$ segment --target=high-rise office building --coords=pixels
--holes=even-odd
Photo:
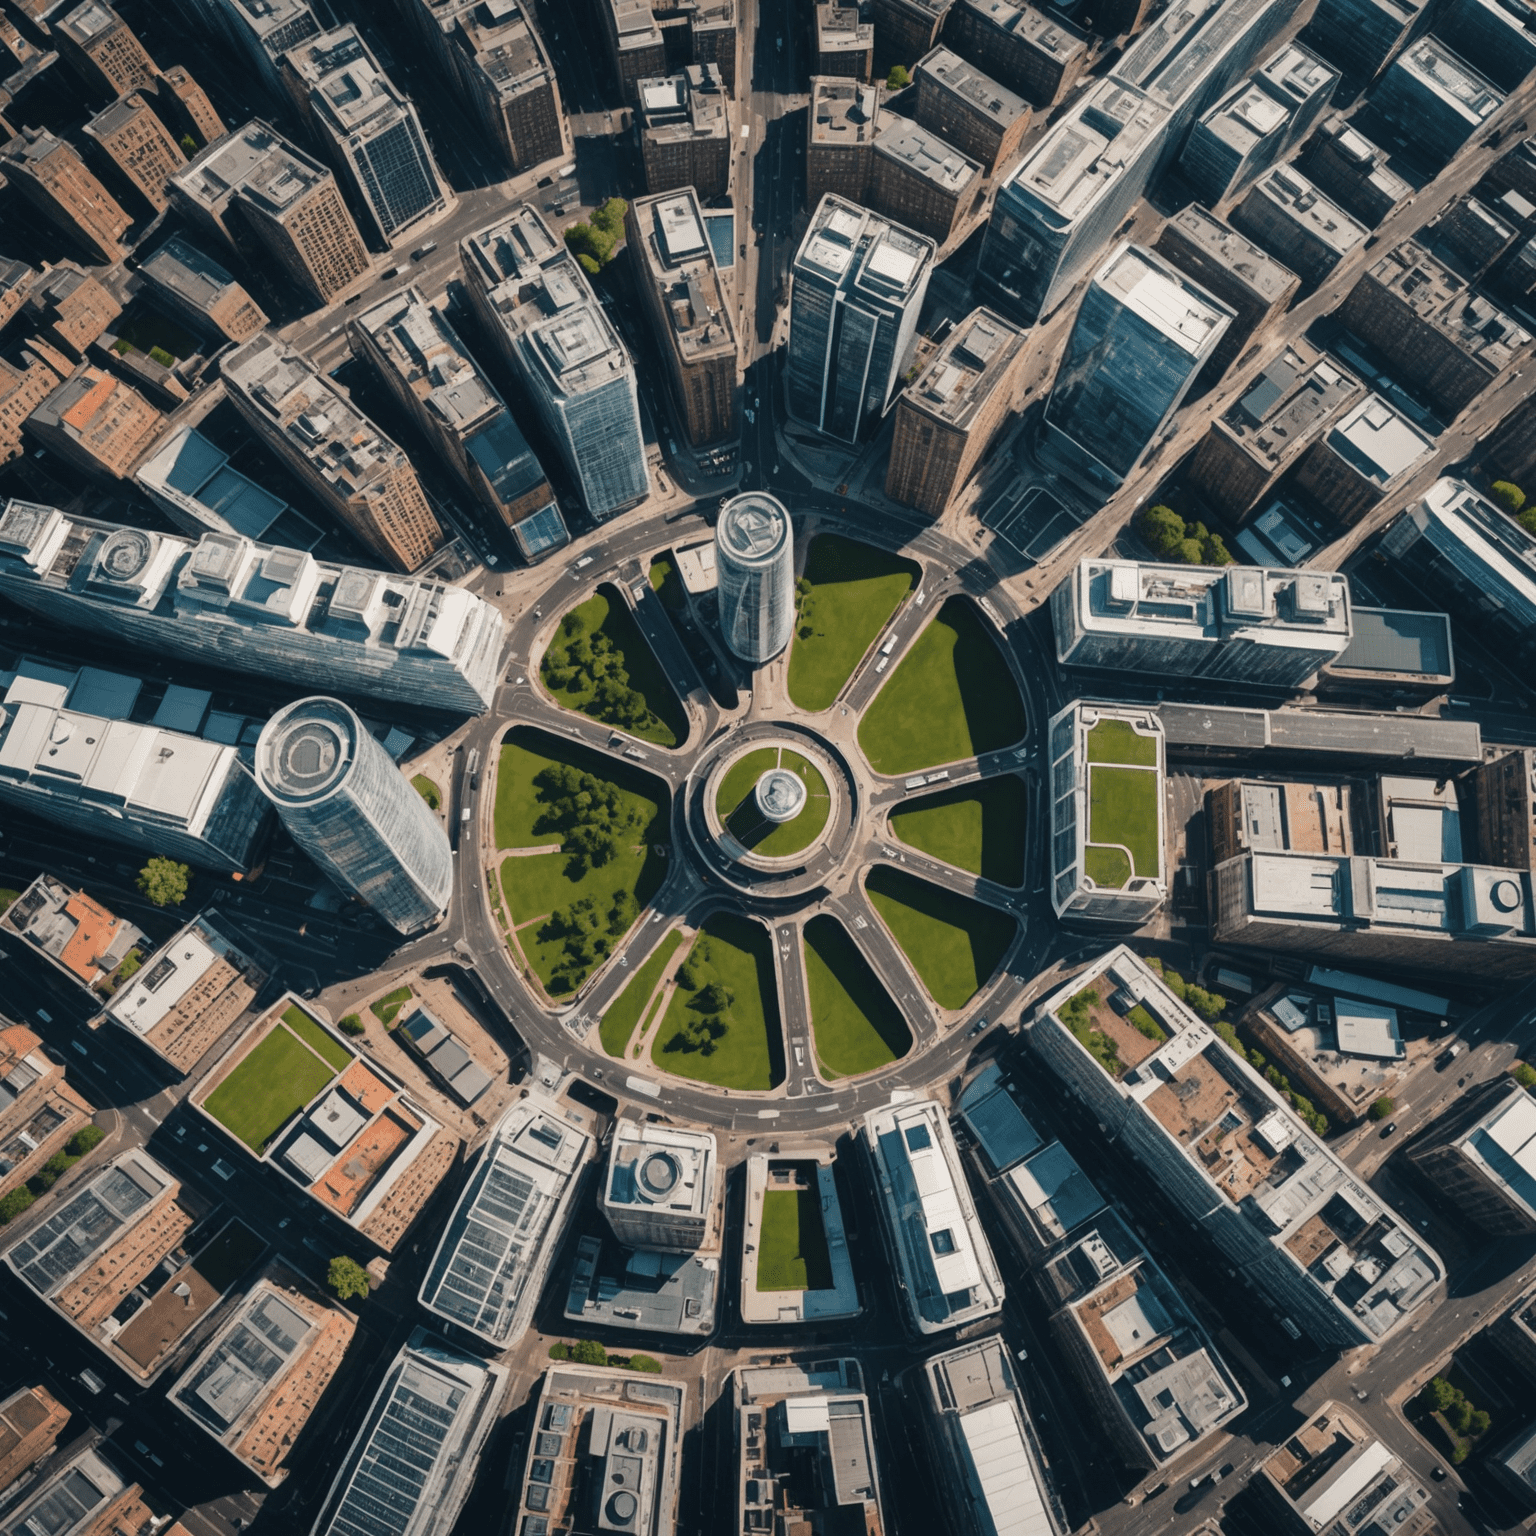
[[[1452,0],[1441,9],[1434,22],[1435,35],[1505,92],[1515,90],[1536,67],[1536,32],[1532,28],[1532,12],[1524,0],[1510,4],[1503,0]]]
[[[789,414],[796,419],[847,442],[857,441],[868,422],[884,412],[911,349],[936,250],[931,240],[830,193],[819,203],[793,262],[786,386]]]
[[[378,66],[354,26],[348,25],[317,36],[285,54],[280,65],[290,93],[330,160],[383,241],[391,247],[416,236],[427,223],[456,207],[456,200],[437,169],[413,104]]]
[[[327,377],[269,332],[263,332],[222,359],[221,372],[233,403],[247,423],[370,550],[400,571],[415,570],[444,543],[443,533],[405,453],[351,403]]]
[[[1430,0],[1330,0],[1329,4],[1317,8],[1308,27],[1308,39],[1356,84],[1369,84],[1416,31]]]
[[[738,386],[738,348],[730,301],[705,225],[701,203],[693,187],[631,201],[626,218],[628,247],[636,263],[636,278],[642,303],[665,360],[675,402],[689,442],[696,446],[735,437],[740,433],[740,390]]]
[[[1502,655],[1527,660],[1536,628],[1536,537],[1465,482],[1449,477],[1439,479],[1391,523],[1382,541],[1382,552],[1425,593],[1475,626],[1480,637]]]
[[[1434,1123],[1426,1138],[1416,1141],[1408,1157],[1460,1212],[1485,1231],[1501,1236],[1520,1236],[1536,1232],[1536,1099],[1521,1085],[1507,1078],[1479,1086]]]
[[[159,212],[168,206],[167,182],[187,164],[184,153],[143,96],[135,91],[122,97],[85,124],[83,130],[126,181]]]
[[[492,701],[500,671],[504,624],[497,609],[463,587],[318,562],[307,552],[277,547],[237,534],[213,532],[194,540],[65,514],[54,508],[13,500],[0,513],[0,593],[54,623],[199,664],[421,707],[483,713]]]
[[[401,10],[414,25],[445,75],[456,83],[487,136],[511,170],[517,173],[564,153],[567,145],[565,118],[555,73],[528,6],[509,0],[401,0]]]
[[[482,1449],[498,1421],[498,1408],[508,1382],[509,1369],[465,1353],[424,1328],[415,1328],[390,1364],[320,1508],[310,1536],[346,1536],[383,1527],[422,1536],[451,1529],[469,1494]]]
[[[534,563],[570,541],[570,537],[547,477],[497,392],[465,348],[441,309],[428,305],[414,286],[399,290],[351,322],[350,331],[357,348],[373,363],[383,381],[475,496],[510,531],[524,559]]]
[[[1294,485],[1343,526],[1351,527],[1410,478],[1435,449],[1435,439],[1373,392],[1350,407],[1315,440],[1296,467]]]
[[[211,328],[230,341],[244,342],[267,325],[267,316],[228,271],[181,236],[173,236],[139,265],[139,273],[154,293],[157,302],[194,330],[205,332]]]
[[[1058,662],[1065,665],[1152,675],[1221,678],[1288,690],[1296,688],[1346,650],[1354,633],[1348,580],[1336,573],[1230,566],[1224,568],[1149,564],[1089,557],[1081,562],[1050,594]]]
[[[1410,239],[1388,251],[1361,275],[1337,313],[1342,324],[1377,351],[1395,376],[1409,380],[1450,421],[1497,381],[1529,363],[1532,336],[1425,248]]]
[[[153,84],[159,71],[139,39],[106,0],[84,0],[50,23],[50,33],[61,54],[91,87],[117,97]]]
[[[280,69],[283,54],[322,32],[322,24],[307,0],[180,0],[181,6],[210,28],[220,33],[235,50],[244,56],[265,88],[280,100],[284,98]]]
[[[1350,118],[1336,113],[1320,126],[1294,162],[1317,190],[1367,228],[1374,229],[1412,193],[1412,185],[1389,168],[1387,153],[1364,136]]]
[[[1138,956],[1122,944],[1096,960],[1036,1006],[1026,1034],[1030,1049],[1086,1104],[1120,1157],[1133,1157],[1171,1204],[1199,1226],[1228,1259],[1284,1315],[1319,1342],[1334,1345],[1378,1344],[1404,1332],[1446,1273],[1439,1256],[1297,1116],[1280,1093],[1194,1014]],[[1155,1027],[1142,1034],[1119,1008],[1139,1008]]]
[[[639,414],[634,363],[575,259],[532,205],[520,204],[500,220],[460,242],[467,288],[486,330],[519,377],[578,485],[588,512],[601,522],[644,499],[651,489]]]
[[[1167,122],[1168,108],[1112,77],[1094,83],[1036,145],[997,191],[977,267],[977,281],[988,305],[1031,322],[1053,309],[1064,299],[1089,261],[1098,256],[1147,186]]]
[[[876,136],[872,149],[870,185],[865,202],[876,212],[889,217],[901,216],[904,225],[944,246],[980,205],[984,173],[980,165],[916,122],[889,114]]]
[[[413,933],[436,923],[446,911],[453,884],[453,854],[441,822],[352,709],[335,698],[313,697],[290,704],[268,719],[255,748],[255,769],[259,786],[275,806],[283,824],[300,848],[345,891],[356,896],[402,933]]]
[[[899,397],[885,488],[886,495],[935,517],[941,517],[953,496],[964,485],[1014,408],[1027,353],[1024,332],[990,311],[979,308],[957,324],[917,378]]]
[[[712,65],[692,66],[674,75],[643,80],[639,84],[639,134],[647,188],[652,193],[692,187],[701,199],[723,198],[727,191],[732,150],[727,100],[718,70]]]
[[[254,241],[258,262],[262,251],[276,259],[290,278],[324,305],[370,270],[369,256],[330,170],[282,138],[266,124],[255,120],[209,146],[170,182],[171,201],[201,227],[212,230],[237,247]]]
[[[1372,96],[1373,107],[1403,131],[1421,151],[1438,161],[1448,161],[1504,102],[1504,94],[1432,34],[1410,45],[1392,62]]]
[[[1043,416],[1042,445],[1070,476],[1099,493],[1110,494],[1126,478],[1166,425],[1233,318],[1233,311],[1152,251],[1126,243],[1115,250],[1092,279],[1080,307]]]
[[[782,651],[789,641],[794,625],[794,534],[789,514],[775,498],[763,492],[745,492],[734,497],[721,509],[716,526],[715,547],[721,632],[733,654],[753,665],[762,665]]]
[[[127,255],[122,239],[134,222],[70,146],[46,130],[25,127],[0,148],[0,170],[12,187],[67,236],[83,242],[102,262],[113,263]]]
[[[82,834],[229,873],[249,871],[271,812],[236,746],[129,718],[109,718],[90,712],[93,679],[44,667],[42,680],[19,677],[0,704],[0,800]],[[138,680],[128,679],[136,697]]]

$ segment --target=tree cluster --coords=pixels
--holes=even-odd
[[[591,695],[583,709],[601,722],[636,732],[650,723],[653,715],[643,694],[631,687],[622,654],[609,636],[601,631],[590,633],[579,611],[568,612],[542,663],[543,679],[551,689]]]
[[[1135,532],[1160,559],[1193,565],[1222,566],[1233,563],[1233,558],[1221,537],[1211,531],[1201,522],[1188,523],[1174,510],[1162,503],[1143,509],[1134,520]]]
[[[559,832],[564,850],[578,862],[571,874],[578,879],[587,867],[599,868],[613,861],[634,838],[633,831],[640,823],[639,813],[615,784],[565,764],[552,764],[536,774],[534,782],[544,806],[534,824],[534,833]]]
[[[1522,1061],[1515,1064],[1511,1070],[1515,1081],[1528,1090],[1536,1089],[1536,1070],[1527,1063]]]
[[[701,935],[676,975],[679,989],[693,994],[684,1007],[682,1022],[663,1046],[665,1051],[691,1053],[696,1051],[705,1056],[715,1053],[718,1040],[726,1034],[731,1022],[730,1011],[734,1003],[734,992],[715,976],[711,963],[712,954],[708,938]]]
[[[1443,1376],[1436,1376],[1421,1390],[1417,1401],[1423,1412],[1440,1415],[1457,1440],[1452,1453],[1452,1462],[1458,1464],[1465,1460],[1471,1449],[1470,1441],[1487,1433],[1491,1425],[1491,1417],[1486,1411],[1474,1408],[1464,1393]]]
[[[369,1291],[369,1280],[365,1269],[352,1258],[345,1256],[338,1256],[329,1261],[327,1282],[338,1298],[344,1301],[356,1297],[365,1297]]]
[[[595,276],[613,257],[614,249],[623,236],[627,202],[623,199],[614,197],[609,199],[592,214],[590,221],[574,224],[565,231],[565,241],[587,274]]]
[[[7,1223],[32,1205],[37,1198],[48,1191],[62,1175],[77,1163],[104,1139],[104,1132],[93,1124],[87,1124],[73,1135],[62,1150],[53,1154],[35,1175],[0,1199],[0,1224]]]
[[[888,73],[886,84],[888,89],[894,92],[904,89],[911,83],[911,76],[909,71],[905,66],[897,64],[891,67]]]
[[[620,888],[612,892],[612,901],[605,914],[597,897],[586,896],[551,914],[539,931],[540,942],[563,941],[561,959],[552,978],[552,992],[574,991],[588,971],[609,953],[614,938],[622,936],[639,916],[639,902],[631,890]]]
[[[188,865],[161,856],[150,858],[137,877],[137,889],[155,906],[179,905],[186,897],[190,872]]]
[[[586,1366],[605,1366],[650,1374],[660,1374],[663,1368],[660,1362],[648,1355],[636,1354],[628,1357],[609,1354],[601,1343],[595,1340],[580,1340],[573,1343],[558,1342],[550,1346],[548,1353],[551,1360],[569,1360]]]

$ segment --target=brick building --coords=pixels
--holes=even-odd
[[[914,76],[917,90],[916,121],[977,162],[987,176],[1010,165],[1017,156],[1032,115],[1028,102],[949,50],[941,46],[921,60]]]
[[[90,1121],[95,1110],[66,1080],[66,1068],[48,1055],[39,1036],[29,1027],[0,1022],[0,1082],[5,1088],[5,1103],[0,1106],[0,1158],[5,1168],[0,1174],[0,1198],[26,1183]],[[0,1434],[0,1470],[6,1465],[6,1451]]]
[[[190,136],[202,146],[223,136],[227,129],[203,89],[183,66],[175,65],[163,70],[154,86],[156,106],[177,137]]]
[[[1376,395],[1371,393],[1345,413],[1310,448],[1297,467],[1295,484],[1314,498],[1321,507],[1346,528],[1354,525],[1376,504],[1411,477],[1412,473],[1433,453],[1435,441]]]
[[[17,259],[0,257],[0,331],[19,312],[33,283],[39,274],[25,262]]]
[[[870,182],[873,145],[878,122],[881,87],[877,84],[865,84],[846,77],[814,77],[810,82],[811,97],[808,115],[808,139],[806,165],[807,207],[815,209],[824,194],[832,193],[853,203],[864,203]]]
[[[1250,340],[1288,308],[1300,285],[1300,279],[1280,261],[1199,205],[1191,205],[1166,222],[1153,248],[1234,310],[1234,317],[1208,365],[1208,378],[1219,378],[1234,363]]]
[[[818,4],[815,13],[816,39],[816,57],[812,74],[822,76],[850,76],[863,82],[871,79],[874,48],[874,28],[872,23],[864,20],[858,7],[832,4]]]
[[[953,0],[871,0],[875,32],[876,63],[882,72],[892,65],[900,64],[909,67],[933,49]]]
[[[1463,837],[1471,830],[1469,855],[1480,863],[1527,871],[1536,870],[1536,752],[1528,748],[1511,750],[1470,770],[1458,781],[1463,810],[1462,821]]]
[[[956,0],[945,27],[945,44],[1042,110],[1057,104],[1073,86],[1089,58],[1089,36],[1058,16],[1012,0]]]
[[[96,277],[73,262],[63,262],[46,269],[31,286],[24,305],[26,320],[32,332],[76,361],[83,360],[88,347],[102,336],[123,312],[119,300]]]
[[[943,245],[980,206],[983,193],[982,167],[930,131],[908,120],[888,116],[873,144],[868,202],[870,207]]]
[[[83,242],[102,260],[111,264],[127,255],[123,239],[133,221],[70,146],[45,130],[25,128],[0,148],[0,174],[47,219],[72,237]]]
[[[51,25],[51,34],[61,54],[92,89],[118,97],[154,83],[159,72],[142,43],[106,0],[85,0]]]
[[[35,344],[13,348],[0,355],[0,465],[21,454],[23,426],[34,410],[44,402],[68,372],[70,361],[45,346]]]
[[[886,495],[936,518],[942,516],[952,498],[967,481],[1015,406],[1027,352],[1025,332],[990,311],[978,308],[957,325],[915,381],[898,398],[893,441],[885,483]]]
[[[1528,356],[1532,337],[1489,301],[1474,293],[1467,283],[1415,242],[1405,241],[1382,256],[1359,278],[1338,312],[1339,321],[1377,350],[1399,377],[1425,393],[1438,409],[1454,417]]]
[[[88,363],[62,382],[26,420],[26,430],[32,438],[90,477],[126,480],[152,447],[164,425],[164,415],[132,387]]]
[[[1253,239],[1300,276],[1304,283],[1320,283],[1343,257],[1365,242],[1370,232],[1324,196],[1292,166],[1277,167],[1257,183],[1229,217],[1233,226]]]
[[[136,92],[125,95],[84,125],[84,131],[127,182],[159,212],[168,206],[167,181],[187,164],[184,153],[142,95]]]
[[[730,125],[723,84],[715,65],[689,66],[677,75],[639,82],[640,141],[648,191],[654,194],[692,186],[702,199],[724,198],[728,189],[731,149]]]
[[[139,274],[154,294],[157,302],[194,330],[201,332],[212,329],[230,341],[244,342],[267,325],[267,316],[238,282],[224,268],[179,235],[172,237],[139,265]]]
[[[1317,190],[1369,228],[1375,228],[1412,193],[1411,184],[1389,169],[1387,154],[1363,135],[1348,118],[1339,113],[1320,125],[1295,162]],[[1532,175],[1532,191],[1536,195],[1536,175]]]
[[[637,275],[644,308],[666,361],[674,398],[688,441],[696,446],[735,437],[740,431],[740,390],[738,386],[738,347],[728,298],[705,227],[699,198],[690,188],[633,201],[626,217],[627,240],[639,263]]]

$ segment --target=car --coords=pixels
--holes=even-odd
[[[411,251],[411,261],[419,261],[437,249],[437,241],[431,241]]]
[[[1446,1480],[1448,1475],[1444,1466],[1437,1464],[1431,1470],[1431,1479],[1438,1482]]]
[[[105,1388],[106,1384],[104,1380],[92,1370],[85,1369],[78,1373],[78,1379],[92,1394],[99,1395]]]
[[[1389,1121],[1385,1126],[1380,1134],[1380,1139],[1386,1139],[1393,1135],[1397,1129],[1397,1122],[1393,1121]]]
[[[1436,1059],[1435,1068],[1436,1072],[1445,1071],[1466,1049],[1465,1043],[1457,1042],[1441,1053]]]
[[[970,1034],[974,1036],[981,1034],[988,1028],[989,1022],[987,1017],[983,1015],[972,1028]]]

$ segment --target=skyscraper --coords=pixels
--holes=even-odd
[[[763,492],[746,492],[731,499],[720,512],[715,538],[721,632],[734,655],[757,666],[775,657],[788,644],[794,624],[794,565],[793,532],[788,512],[774,497]]]
[[[83,131],[98,146],[114,167],[158,212],[168,204],[167,181],[186,164],[186,157],[141,93],[132,92],[119,99],[85,124]]]
[[[84,0],[51,25],[51,33],[64,57],[92,87],[119,96],[153,83],[157,74],[156,66],[138,38],[106,0]]]
[[[259,250],[277,259],[289,277],[325,304],[370,269],[369,256],[330,170],[256,119],[209,146],[170,182],[171,201],[203,228],[211,229],[237,247],[254,241]]]
[[[286,54],[281,65],[286,84],[336,171],[350,187],[357,205],[364,209],[384,241],[392,246],[415,236],[424,222],[450,210],[457,202],[440,177],[413,104],[382,71],[353,26],[348,25],[320,35]]]
[[[400,932],[409,934],[438,922],[446,910],[453,882],[452,852],[442,824],[354,712],[339,700],[316,696],[290,704],[269,719],[256,744],[255,771],[259,785],[302,850],[346,890],[362,900]]]
[[[153,290],[157,301],[194,330],[204,331],[211,327],[233,342],[243,342],[265,327],[268,317],[229,272],[196,247],[178,236],[173,236],[139,266],[139,274]]]
[[[568,543],[570,536],[548,478],[498,393],[463,345],[443,311],[428,304],[414,286],[399,290],[354,320],[350,328],[355,347],[373,363],[383,381],[473,493],[510,531],[523,558],[532,564]]]
[[[484,326],[522,382],[579,486],[588,512],[600,522],[646,498],[650,489],[632,359],[595,297],[584,272],[537,211],[523,203],[505,217],[460,242],[467,288]]]
[[[1191,382],[1224,334],[1235,313],[1150,250],[1126,243],[1115,250],[1089,283],[1047,404],[1042,425],[1042,447],[1075,479],[1103,494],[1111,494],[1132,470],[1180,404]]]
[[[444,543],[442,531],[406,455],[314,366],[266,331],[222,359],[221,371],[232,402],[249,425],[364,544],[398,570],[415,570]]]
[[[790,415],[832,436],[856,442],[867,421],[884,410],[910,351],[936,251],[933,241],[829,192],[819,203],[793,263],[786,387]]]

